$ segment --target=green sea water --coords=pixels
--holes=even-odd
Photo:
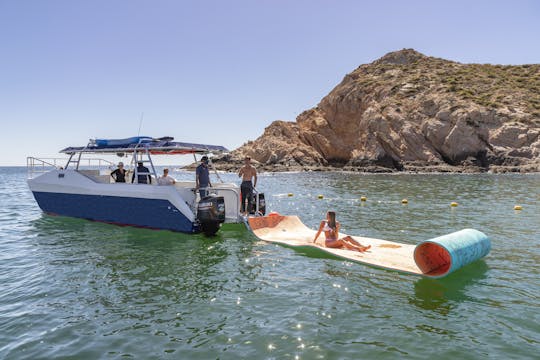
[[[259,241],[240,225],[227,227],[214,237],[130,228],[42,214],[26,185],[25,168],[0,168],[0,359],[392,359],[401,358],[424,359],[519,359],[538,358],[540,343],[540,287],[538,263],[540,259],[540,175],[373,175],[330,173],[261,174],[258,188],[265,193],[269,211],[298,215],[309,226],[314,228],[329,209],[336,210],[345,233],[416,244],[423,240],[465,228],[475,228],[487,234],[493,243],[490,255],[442,279],[432,280],[352,263],[316,253],[304,252]],[[171,174],[179,179],[191,179],[192,173],[178,172]],[[234,175],[224,174],[224,180],[238,181]],[[515,204],[523,205],[523,211],[512,210]],[[449,207],[453,200],[460,206]]]

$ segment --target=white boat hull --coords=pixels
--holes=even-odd
[[[156,229],[163,229],[188,233],[198,232],[199,228],[195,215],[196,195],[191,186],[162,186],[142,184],[116,183],[108,183],[100,182],[99,177],[85,176],[84,171],[68,170],[53,170],[38,177],[28,180],[29,187],[42,210],[49,214],[74,217],[109,223]],[[229,207],[226,216],[226,222],[238,222],[238,191],[233,185],[215,189],[218,195],[224,196]]]

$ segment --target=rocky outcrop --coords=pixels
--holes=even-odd
[[[465,64],[425,56],[411,49],[407,49],[388,54],[370,64],[362,65],[348,75],[314,108],[305,111],[297,117],[296,122],[274,121],[257,140],[248,142],[225,157],[216,159],[217,166],[225,169],[239,165],[244,155],[249,155],[258,162],[260,167],[267,170],[315,170],[339,168],[356,171],[533,171],[540,171],[540,65],[507,66],[493,65]]]

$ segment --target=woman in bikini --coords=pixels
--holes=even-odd
[[[363,252],[369,249],[372,245],[364,246],[353,239],[349,235],[339,239],[339,235],[340,223],[335,220],[336,216],[335,212],[331,211],[327,211],[326,220],[321,221],[318,231],[313,241],[314,243],[322,232],[324,232],[326,238],[325,242],[325,246],[331,248],[339,248]]]

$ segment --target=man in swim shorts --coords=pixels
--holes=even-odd
[[[257,182],[257,172],[255,168],[251,164],[251,158],[247,155],[244,160],[244,166],[240,170],[238,174],[239,177],[242,177],[241,190],[241,212],[245,215],[247,215],[251,208],[252,204],[253,191],[256,186]],[[247,209],[246,206],[246,199],[247,201]]]

